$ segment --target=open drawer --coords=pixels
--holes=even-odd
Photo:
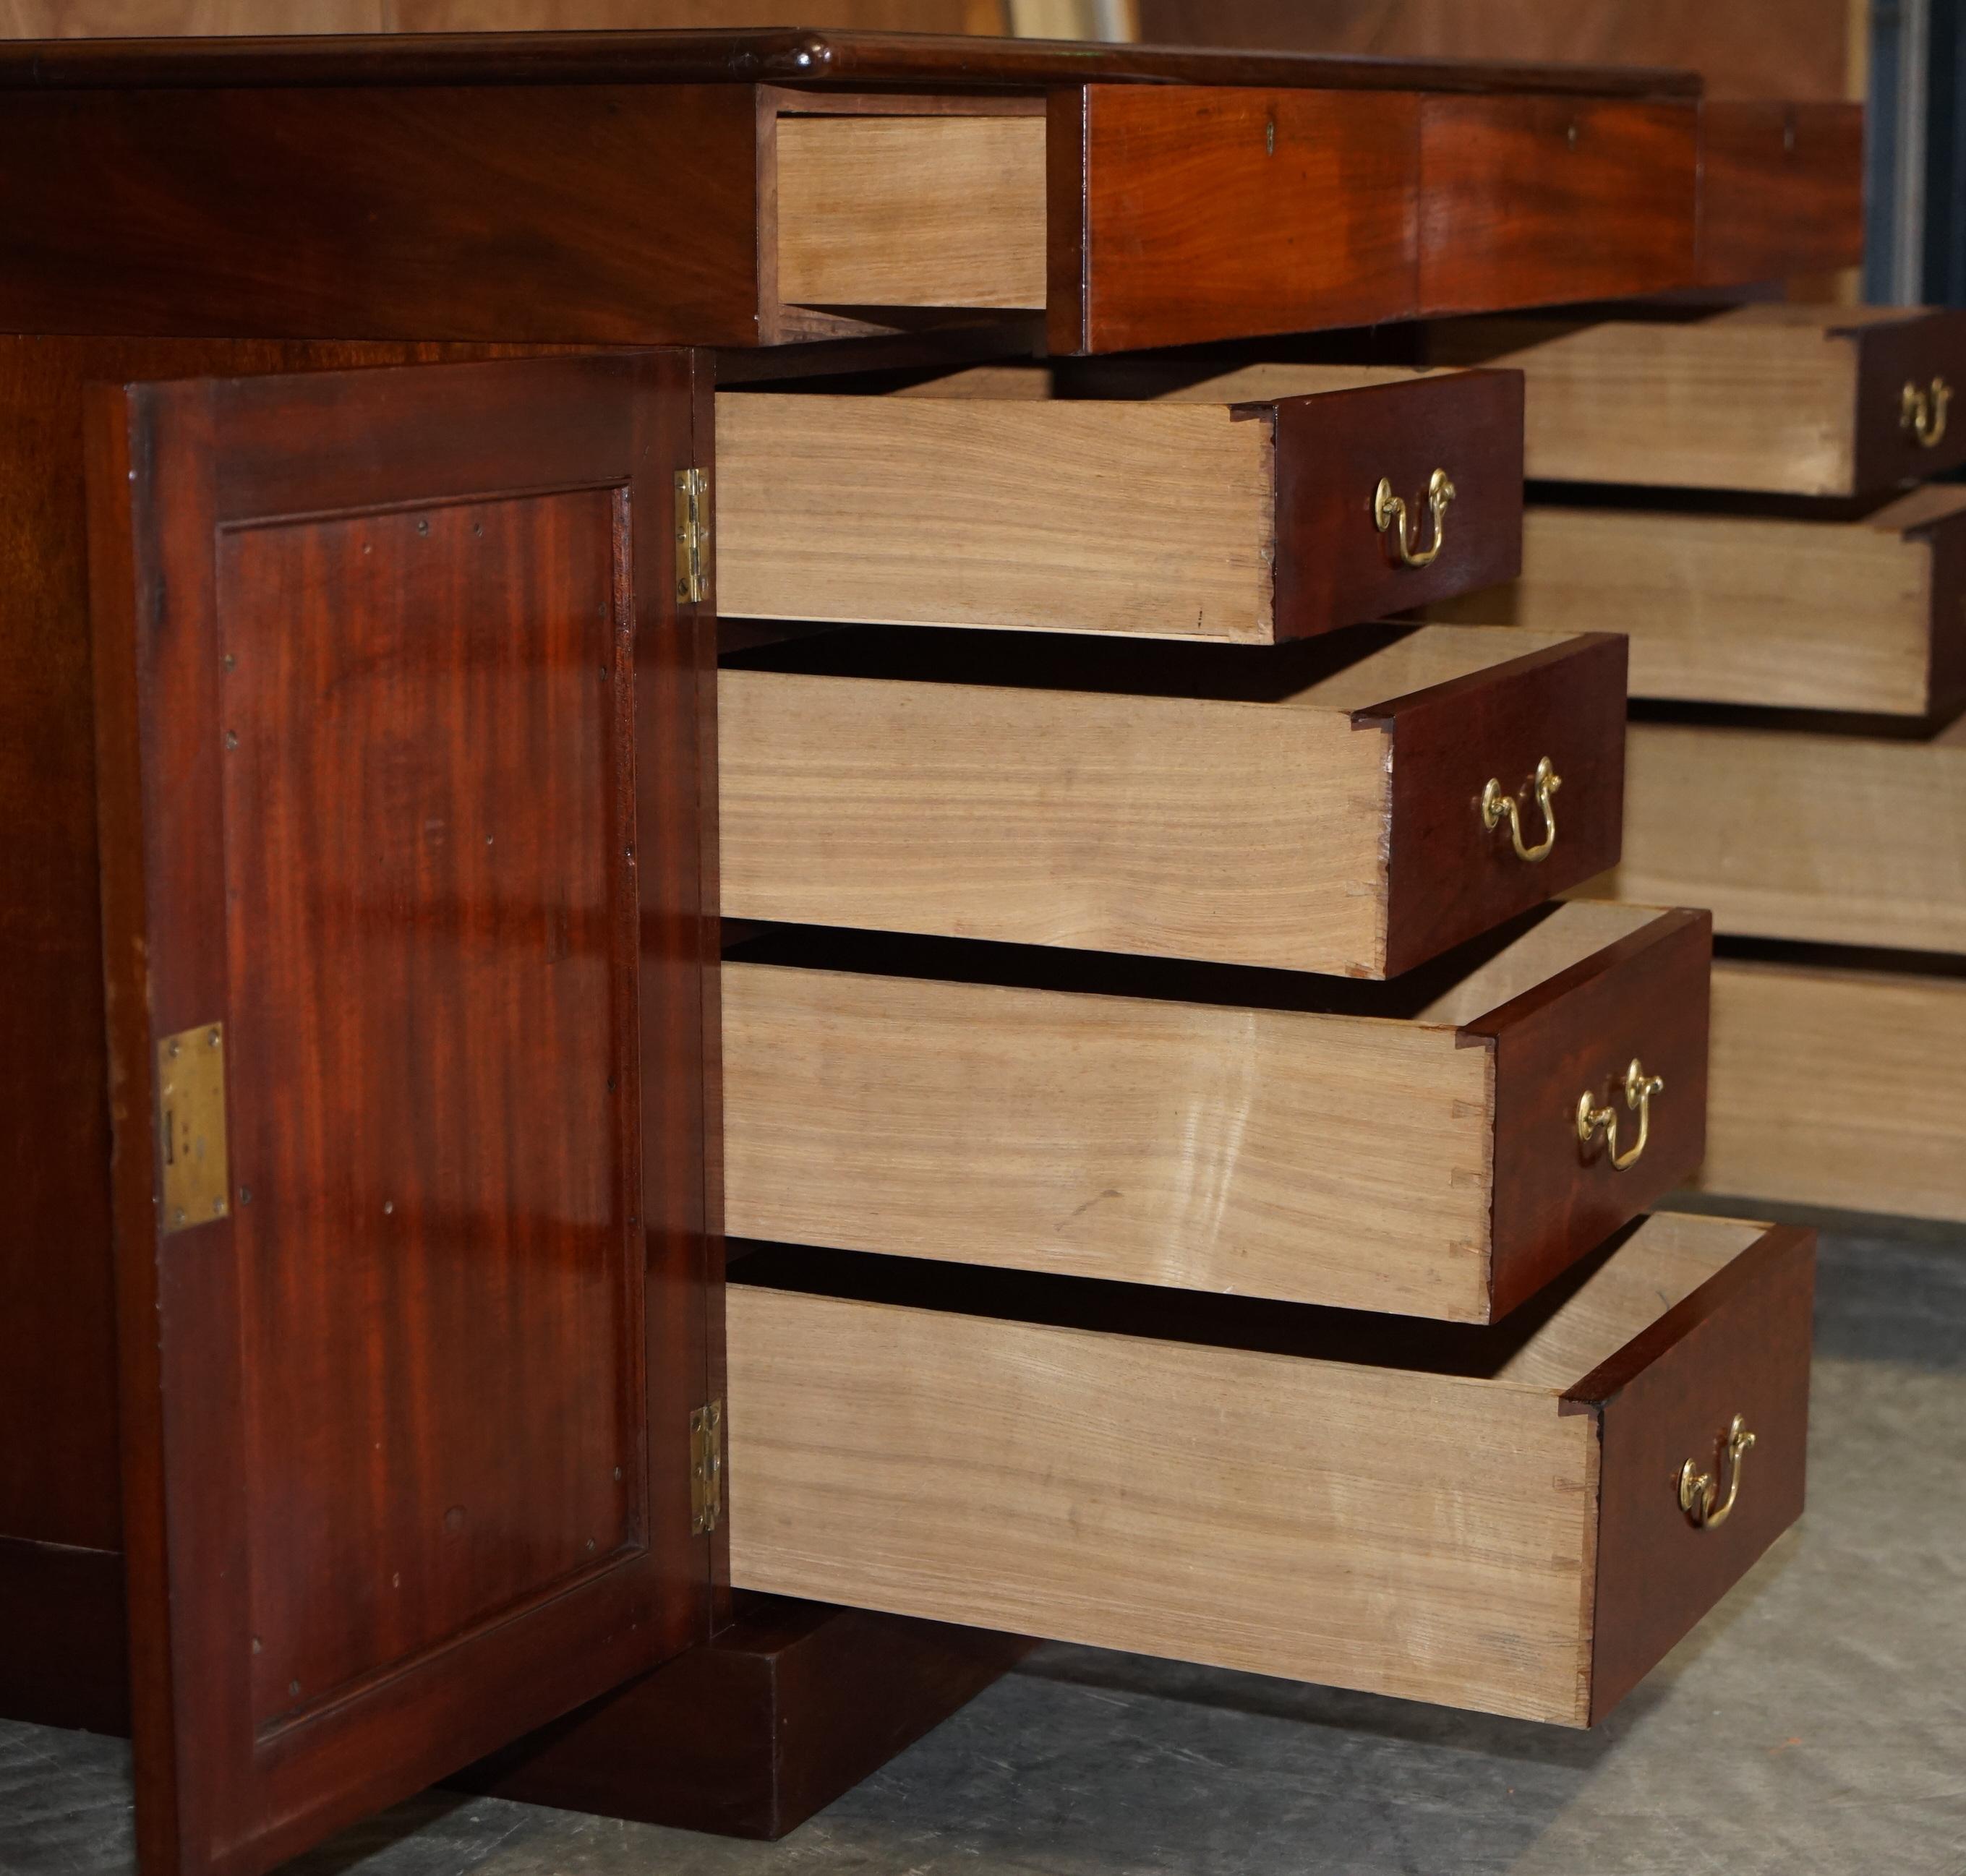
[[[1435,364],[1507,365],[1528,377],[1526,473],[1536,479],[1842,497],[1861,496],[1941,474],[1966,462],[1966,413],[1953,410],[1954,395],[1966,385],[1966,310],[1761,302],[1712,313],[1585,320],[1554,316],[1445,323],[1429,330],[1429,356]]]
[[[1398,378],[1265,401],[1181,404],[1001,394],[988,373],[973,395],[854,396],[727,391],[717,397],[716,576],[725,617],[990,627],[1266,643],[1324,632],[1512,578],[1519,569],[1522,495],[1520,379],[1511,373],[1464,372]]]
[[[1694,1172],[1703,1152],[1710,926],[1707,914],[1580,903],[1549,909],[1391,984],[852,934],[775,932],[734,947],[722,973],[727,1221],[732,1234],[1477,1322],[1500,1317]],[[1579,1134],[1579,1105],[1600,1118]]]
[[[1623,639],[1397,626],[1365,629],[1269,652],[895,631],[828,633],[736,655],[719,674],[721,908],[727,917],[993,939],[1378,977],[1397,974],[1616,864],[1622,838],[1626,653]]]
[[[1630,693],[1637,698],[1894,716],[1943,725],[1966,706],[1966,488],[1942,482],[1919,486],[1855,519],[1808,513],[1743,513],[1703,497],[1609,507],[1597,500],[1533,504],[1525,516],[1523,572],[1516,581],[1428,607],[1427,617],[1463,622],[1623,632],[1630,641]]]
[[[738,1261],[728,1292],[730,1521],[733,1581],[739,1585],[1575,1725],[1601,1718],[1799,1515],[1803,1505],[1813,1259],[1812,1234],[1719,1219],[1660,1216],[1645,1221],[1519,1318],[1489,1328],[1420,1327],[1355,1315],[772,1247]],[[1737,1424],[1752,1449],[1728,1451]]]

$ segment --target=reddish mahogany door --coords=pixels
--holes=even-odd
[[[707,1396],[706,979],[707,608],[678,603],[676,472],[707,461],[708,399],[689,354],[640,353],[145,385],[98,393],[92,410],[91,494],[139,1843],[146,1871],[252,1874],[675,1652],[704,1627],[712,1539],[692,1531],[688,1421]]]

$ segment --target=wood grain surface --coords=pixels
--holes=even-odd
[[[1856,102],[1709,100],[1700,105],[1699,274],[1703,285],[1722,285],[1776,280],[1799,273],[1826,273],[1862,264],[1864,241],[1864,106]]]
[[[11,330],[167,334],[755,344],[758,337],[756,112],[746,86],[520,86],[15,92],[0,113],[0,215],[10,230],[10,265],[0,276],[0,324]]]
[[[1522,380],[1513,372],[1459,372],[1370,384],[1284,398],[1275,404],[1276,496],[1275,632],[1281,639],[1383,616],[1426,603],[1436,594],[1461,593],[1519,571],[1522,508]],[[1407,508],[1411,549],[1434,555],[1424,566],[1401,558],[1396,529],[1379,529],[1375,497],[1382,480]],[[1428,494],[1436,471],[1445,473],[1454,491],[1436,539]]]
[[[1548,1395],[1457,1378],[1397,1373],[735,1286],[730,1296],[732,1468],[750,1482],[733,1508],[733,1569],[741,1583],[1150,1654],[1577,1725],[1587,1670],[1580,1618],[1593,1556],[1595,1448],[1582,1420],[1559,1418]]]
[[[786,1599],[746,1595],[732,1623],[713,1639],[450,1779],[451,1785],[533,1804],[721,1835],[773,1841],[786,1835],[965,1704],[1028,1652],[1032,1643],[1018,1636]]]
[[[1623,297],[1668,291],[1692,278],[1694,270],[1697,112],[1691,105],[1528,98],[1429,98],[1420,105],[1420,198],[1416,310],[1428,315]]]
[[[1059,502],[1102,500],[1107,519],[1085,526],[1113,539],[1098,549],[1111,560],[1139,562],[1151,533],[1205,567],[1214,560],[1190,526],[1132,507],[1152,494],[1176,439],[1201,438],[1194,474],[1214,477],[1241,454],[1217,454],[1210,426],[1255,422],[1270,432],[1266,558],[1271,597],[1252,628],[1238,619],[1160,626],[1162,636],[1297,638],[1384,616],[1513,574],[1522,536],[1522,381],[1513,372],[1252,368],[1194,382],[1194,371],[1157,360],[1121,360],[1059,372],[1036,364],[992,364],[938,375],[875,401],[875,415],[843,423],[833,475],[868,488],[882,518],[897,501],[933,502],[941,541],[960,541],[967,565],[941,571],[944,583],[1010,577],[1008,568],[1059,557]],[[978,475],[975,432],[998,422],[1025,468],[1020,508]],[[745,552],[772,556],[772,581],[788,604],[794,542],[774,539],[743,489]],[[779,407],[746,407],[737,438],[741,470],[773,473],[778,460],[764,452],[769,428],[789,420]],[[1426,565],[1402,562],[1394,527],[1378,527],[1375,498],[1382,479],[1407,510],[1407,543]],[[848,499],[814,473],[797,471],[791,513]],[[1436,469],[1454,484],[1437,549],[1427,492]],[[1066,617],[1068,610],[1020,591],[1013,617]],[[1191,430],[1159,417],[1132,417],[1154,402],[1194,408]],[[1106,610],[1081,603],[1074,629],[1097,629]],[[1122,452],[1136,465],[1134,484],[1112,488]],[[801,439],[823,425],[795,408],[790,417]],[[1219,516],[1219,497],[1197,494],[1197,513]],[[1091,435],[1101,424],[1111,432],[1097,461]],[[968,406],[926,416],[911,409],[921,404]]]
[[[1392,740],[1391,835],[1387,850],[1387,974],[1394,974],[1589,877],[1599,856],[1620,851],[1623,811],[1624,642],[1600,635],[1547,644],[1484,679],[1474,672],[1358,716],[1357,722],[1388,722]],[[1550,758],[1562,785],[1555,796],[1556,845],[1540,862],[1524,861],[1504,827],[1487,828],[1481,804],[1489,780],[1516,803],[1529,839],[1540,840],[1547,829],[1534,784],[1543,758]]]
[[[317,38],[59,40],[25,47],[0,44],[0,85],[73,88],[261,85],[334,87],[377,82],[413,85],[572,82],[785,82],[852,86],[946,83],[1043,88],[1098,81],[1379,91],[1523,92],[1602,96],[1694,98],[1700,88],[1697,73],[1632,63],[1369,57],[1106,43],[1100,45],[908,32],[810,30],[535,31],[534,0],[393,0],[434,35],[408,45],[385,34]],[[192,5],[240,5],[247,0],[190,0]],[[479,8],[510,6],[503,18]]]
[[[1713,1028],[1708,1150],[1696,1183],[1707,1192],[1775,1202],[1966,1222],[1966,976],[1810,964],[1725,959],[1716,962],[1713,978]]]
[[[776,123],[776,226],[778,295],[785,301],[819,305],[1041,308],[1046,304],[1046,126],[1043,115],[798,115],[782,110]]]
[[[1508,1005],[1468,1025],[1467,1033],[1493,1038],[1495,1110],[1491,1307],[1498,1317],[1531,1297],[1577,1257],[1677,1187],[1700,1163],[1704,1148],[1707,1099],[1711,921],[1705,912],[1673,911],[1616,940],[1605,952],[1546,979]],[[1632,1151],[1640,1123],[1623,1092],[1627,1065],[1636,1058],[1665,1085],[1651,1102],[1645,1151],[1623,1170],[1613,1165],[1603,1141],[1582,1150],[1574,1129],[1580,1097],[1588,1093],[1594,1109],[1610,1105],[1619,1120],[1619,1150]]]
[[[1593,1631],[1590,1720],[1601,1720],[1803,1513],[1806,1475],[1815,1243],[1813,1231],[1777,1227],[1661,1318],[1610,1362],[1566,1392],[1565,1405],[1589,1411],[1600,1427],[1600,1522]],[[1697,1527],[1681,1511],[1675,1486],[1685,1461],[1728,1485],[1721,1452],[1737,1414],[1755,1437],[1739,1480],[1739,1495],[1723,1525]]]
[[[719,395],[719,587],[725,616],[1130,632],[1267,642],[1275,632],[1271,561],[1275,529],[1272,427],[1263,421],[1237,421],[1226,408],[840,397],[744,392]]]
[[[1420,205],[1416,96],[1198,87],[1175,88],[1091,85],[1052,98],[1050,350],[1059,354],[1191,343],[1242,333],[1297,330],[1399,317],[1414,308]]]
[[[1845,56],[1851,30],[1844,0],[1742,0],[1719,7],[1707,0],[1599,0],[1587,8],[1557,8],[1533,0],[1330,0],[1307,8],[1299,0],[1136,0],[1142,39],[1151,43],[1264,47],[1400,58],[1423,53],[1473,59],[1536,57],[1606,64],[1681,66],[1700,72],[1710,95],[1729,98],[1840,98],[1848,95]]]
[[[1906,741],[1759,728],[1635,723],[1629,732],[1625,856],[1620,867],[1585,890],[1607,896],[1711,906],[1716,932],[1729,935],[1960,954],[1966,951],[1966,719],[1931,740]]]
[[[843,925],[1382,977],[1439,952],[1597,873],[1617,851],[1623,693],[1617,643],[1439,628],[1329,636],[1253,662],[1242,650],[914,633],[829,635],[756,655],[720,674],[723,910],[733,917]],[[1559,758],[1568,781],[1557,851],[1543,865],[1526,865],[1482,822],[1478,803],[1488,777],[1520,790],[1544,753]]]
[[[1631,642],[1630,694],[1646,699],[1942,718],[1966,697],[1966,492],[1936,484],[1916,490],[1858,521],[1665,507],[1531,505],[1523,517],[1523,572],[1516,581],[1429,606],[1429,619],[1623,633]]]
[[[1570,905],[1519,937],[1385,986],[1181,969],[1115,972],[1114,960],[1027,960],[1010,981],[991,980],[992,955],[840,938],[828,946],[785,942],[753,963],[742,951],[724,967],[727,1218],[736,1235],[1473,1321],[1500,1315],[1587,1251],[1698,1164],[1705,1053],[1705,922],[1697,915]],[[1583,1161],[1572,1125],[1578,1096],[1638,1050],[1679,1089],[1676,1110],[1663,1102],[1642,1173]]]
[[[23,883],[0,924],[0,1040],[15,1060],[40,1065],[0,1094],[0,1182],[11,1194],[9,1228],[0,1237],[0,1414],[10,1434],[0,1444],[0,1535],[72,1557],[92,1585],[120,1582],[121,1516],[109,1188],[109,1125],[82,454],[85,383],[396,363],[444,356],[443,347],[62,338],[0,339],[0,791],[12,809],[0,823],[0,877]],[[66,1704],[121,1679],[121,1615],[105,1630],[90,1592],[40,1601],[34,1639],[8,1654],[0,1710],[18,1717],[70,1710]]]
[[[1966,314],[1959,311],[1758,304],[1700,316],[1639,319],[1476,320],[1432,328],[1426,351],[1434,364],[1509,365],[1526,372],[1526,472],[1533,479],[1815,495],[1864,495],[1966,462],[1966,425],[1951,426],[1939,446],[1925,451],[1900,428],[1901,388],[1942,375],[1959,383],[1966,361]]]
[[[733,1508],[733,1569],[739,1582],[1088,1643],[1581,1726],[1592,1714],[1592,1602],[1600,1562],[1597,1423],[1558,1399],[1762,1240],[1762,1228],[1718,1220],[1652,1220],[1638,1227],[1529,1321],[1449,1332],[1407,1354],[1361,1355],[1358,1317],[1231,1303],[1172,1322],[1116,1285],[1068,1286],[791,1250],[746,1261],[731,1290],[732,1465],[750,1484]],[[1665,1515],[1680,1517],[1665,1475],[1655,1482]],[[1687,1585],[1684,1613],[1698,1615],[1704,1586]]]
[[[686,1421],[706,1382],[704,1080],[696,620],[676,612],[670,529],[632,526],[632,513],[662,514],[698,420],[691,361],[676,356],[533,361],[100,390],[91,407],[91,513],[122,1371],[121,1427],[140,1855],[155,1871],[258,1870],[682,1647],[707,1620],[708,1545],[690,1534]],[[221,1215],[181,1224],[158,1211],[156,1051],[180,1031],[223,1040],[233,1185]],[[524,789],[501,788],[513,750],[530,758]],[[572,1129],[521,1123],[543,1099]]]

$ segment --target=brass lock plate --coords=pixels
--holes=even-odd
[[[224,1025],[210,1023],[165,1038],[158,1043],[157,1070],[159,1145],[162,1168],[162,1231],[167,1234],[224,1217],[229,1209],[229,1177],[225,1109]]]

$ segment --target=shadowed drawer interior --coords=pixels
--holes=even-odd
[[[724,616],[971,626],[1265,643],[1323,632],[1513,577],[1520,565],[1521,381],[1512,372],[1437,373],[1238,405],[996,395],[994,377],[964,381],[981,394],[906,396],[726,391],[717,397],[717,580]]]
[[[775,1247],[740,1259],[729,1292],[730,1508],[733,1580],[740,1586],[1141,1652],[1579,1726],[1601,1717],[1800,1513],[1813,1260],[1810,1234],[1717,1219],[1659,1217],[1643,1221],[1507,1323],[1484,1329],[1402,1324],[1344,1313]],[[1736,1460],[1725,1450],[1736,1418],[1755,1443]]]
[[[737,655],[719,674],[721,907],[726,916],[985,938],[1378,977],[1396,974],[1606,869],[1620,853],[1623,787],[1625,642],[1449,628],[1366,628],[1268,651],[898,630],[830,633]],[[1538,771],[1546,760],[1561,792],[1539,799]]]
[[[1703,1147],[1710,933],[1705,914],[1581,903],[1545,909],[1391,984],[835,932],[774,932],[734,948],[722,973],[727,1220],[733,1234],[1475,1321],[1501,1315],[1692,1173]],[[1580,1140],[1577,1110],[1584,1099],[1616,1118],[1617,1166],[1600,1123]],[[1634,1057],[1663,1086],[1633,1103],[1623,1080]]]

